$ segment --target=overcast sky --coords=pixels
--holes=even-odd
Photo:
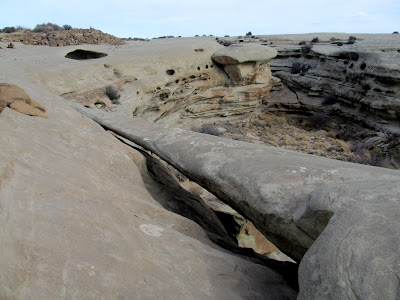
[[[120,37],[144,37],[149,38],[167,35],[181,36],[208,35],[212,34],[217,36],[230,35],[243,35],[250,30],[254,34],[270,34],[326,32],[369,33],[391,33],[395,31],[400,31],[400,0],[302,0],[298,1],[288,0],[263,1],[259,0],[202,0],[198,1],[182,0],[144,0],[140,1],[120,0],[62,0],[22,0],[14,1],[0,0],[0,27],[21,25],[32,29],[37,23],[50,22],[62,25],[67,24],[74,27],[85,28],[92,27]]]

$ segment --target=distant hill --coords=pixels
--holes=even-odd
[[[34,32],[30,30],[24,30],[11,33],[0,33],[0,41],[5,42],[20,42],[31,45],[48,45],[53,47],[70,45],[91,44],[102,44],[119,45],[124,44],[123,40],[110,34],[104,33],[102,31],[90,28],[92,29],[76,29],[56,31],[52,31],[47,33],[39,32]]]

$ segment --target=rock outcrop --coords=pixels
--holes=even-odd
[[[214,62],[223,66],[223,68],[231,80],[234,85],[262,84],[266,84],[270,85],[271,77],[270,69],[268,63],[277,55],[277,51],[272,48],[255,44],[240,45],[236,44],[220,50],[213,54],[212,58]]]
[[[254,111],[271,89],[271,73],[268,61],[275,55],[275,51],[265,46],[255,47],[250,45],[249,50],[255,53],[253,60],[238,65],[241,72],[241,77],[234,80],[228,76],[220,66],[211,59],[212,55],[222,47],[211,38],[199,39],[192,38],[187,40],[177,39],[163,47],[162,55],[154,50],[162,40],[152,40],[148,42],[126,42],[135,44],[133,48],[129,43],[124,47],[108,50],[97,47],[96,51],[109,54],[101,59],[102,63],[85,64],[81,69],[77,64],[75,69],[63,68],[62,74],[56,71],[48,71],[41,74],[40,81],[45,83],[50,89],[69,100],[81,103],[91,107],[101,107],[107,110],[119,111],[153,121],[168,123],[191,122],[195,119],[207,119],[241,115]],[[116,85],[121,92],[120,105],[116,107],[109,103],[103,91],[106,85]],[[248,47],[244,47],[241,51],[246,52]],[[68,81],[61,80],[68,77]]]
[[[365,122],[368,126],[390,131],[388,124],[395,124],[398,129],[400,112],[400,70],[398,62],[400,56],[397,36],[390,34],[357,34],[349,40],[349,34],[322,34],[267,36],[240,38],[219,38],[220,43],[225,44],[266,44],[276,49],[278,53],[276,58],[271,63],[271,68],[273,75],[280,78],[290,89],[298,94],[297,109],[323,110],[329,113],[342,115],[348,119]],[[318,42],[311,42],[313,35],[319,35]]]
[[[284,252],[301,263],[299,272],[300,280],[300,299],[334,299],[352,297],[379,299],[395,299],[399,297],[397,275],[400,271],[400,267],[396,263],[400,258],[400,243],[398,239],[400,231],[400,222],[398,217],[400,188],[400,172],[391,170],[336,161],[265,146],[255,145],[197,133],[155,125],[142,120],[124,118],[119,116],[81,109],[84,113],[108,129],[112,130],[157,154],[184,174],[202,185],[254,223],[256,227]],[[367,270],[375,271],[366,275]]]
[[[29,91],[32,98],[39,98],[48,111],[48,119],[26,117],[6,107],[0,115],[0,233],[0,299],[46,299],[71,298],[126,299],[130,298],[151,299],[159,298],[228,299],[295,299],[297,293],[285,284],[281,275],[264,266],[246,261],[223,250],[210,242],[202,228],[192,221],[166,210],[153,198],[144,184],[139,170],[141,158],[139,153],[121,143],[97,124],[74,111],[63,100],[39,86],[28,82],[22,83],[25,69],[21,69],[18,85]]]
[[[398,62],[400,58],[398,36],[391,34],[357,34],[319,33],[317,34],[289,35],[279,35],[239,38],[220,38],[219,41],[224,44],[266,44],[278,51],[277,57],[271,61],[273,92],[263,98],[264,108],[268,111],[304,115],[314,115],[318,122],[329,121],[325,129],[332,136],[347,141],[354,152],[354,161],[369,164],[399,169],[400,165],[400,70]]]
[[[32,100],[29,96],[23,89],[16,85],[12,84],[4,83],[0,83],[0,114],[4,109],[5,107],[9,107],[23,114],[33,116],[37,116],[41,117],[46,118],[46,108]]]

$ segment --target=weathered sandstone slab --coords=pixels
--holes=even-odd
[[[210,242],[203,229],[193,222],[166,210],[154,199],[145,187],[136,163],[137,152],[122,144],[98,125],[69,108],[60,98],[33,84],[17,82],[35,99],[40,98],[42,103],[47,109],[48,119],[29,117],[6,107],[0,115],[0,233],[0,298],[9,299],[84,299],[93,298],[100,299],[127,298],[150,299],[160,298],[167,299],[238,299],[249,298],[294,299],[297,293],[286,286],[279,274],[263,266],[248,262],[230,254]]]
[[[187,131],[159,126],[145,121],[87,110],[80,110],[95,121],[155,153],[186,175],[211,191],[247,218],[278,247],[296,260],[302,260],[300,271],[300,291],[303,299],[323,297],[333,299],[349,297],[349,290],[358,295],[369,295],[375,299],[398,297],[398,281],[399,265],[394,263],[400,259],[399,244],[400,222],[397,213],[400,209],[400,173],[397,171],[331,160],[276,148],[245,143]],[[367,266],[379,273],[366,275]],[[374,258],[364,254],[372,248]],[[335,265],[336,272],[330,272],[330,267]]]

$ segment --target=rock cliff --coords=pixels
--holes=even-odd
[[[394,34],[365,34],[317,33],[315,34],[248,37],[244,38],[219,38],[221,44],[267,44],[277,50],[278,55],[271,63],[272,74],[276,77],[273,81],[272,93],[264,98],[263,102],[269,111],[281,111],[290,113],[311,114],[317,113],[316,118],[334,121],[328,130],[338,137],[353,142],[353,149],[361,148],[368,153],[372,149],[372,156],[377,155],[381,161],[386,159],[388,163],[382,165],[400,168],[399,143],[400,129],[400,70],[398,62],[400,58],[399,36]],[[369,128],[369,133],[361,133],[361,128]],[[369,161],[375,163],[370,159],[365,158],[357,161]],[[350,128],[345,128],[348,123]]]

